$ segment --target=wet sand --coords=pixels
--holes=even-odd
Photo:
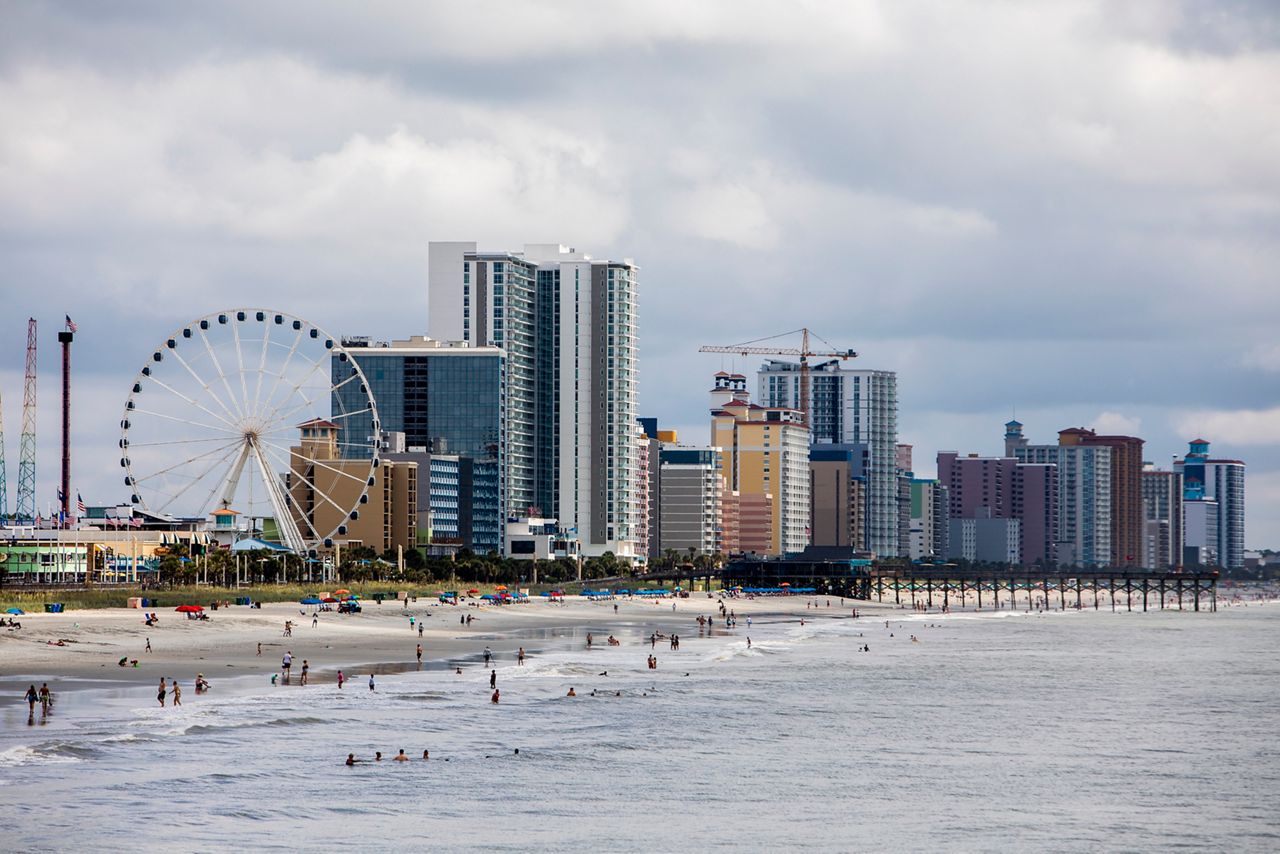
[[[237,606],[209,612],[209,621],[190,620],[172,610],[155,610],[160,623],[146,627],[142,610],[108,609],[22,615],[23,630],[0,630],[0,706],[18,703],[28,683],[57,679],[59,692],[104,681],[153,687],[161,677],[179,680],[188,691],[198,672],[216,686],[220,678],[279,673],[282,655],[293,653],[292,683],[298,683],[303,660],[310,664],[310,682],[333,682],[339,668],[350,679],[417,669],[416,644],[423,644],[422,670],[482,667],[484,648],[489,647],[497,665],[513,664],[519,646],[531,657],[546,647],[585,642],[588,632],[603,646],[610,633],[647,636],[652,631],[697,637],[699,615],[714,617],[713,631],[724,631],[717,600],[703,593],[684,599],[624,599],[589,602],[571,596],[564,604],[550,604],[541,598],[522,605],[445,605],[422,597],[406,609],[401,602],[368,603],[360,615],[320,612],[314,628],[310,607],[291,603],[264,604],[260,610]],[[834,599],[795,596],[724,600],[727,608],[738,613],[737,636],[750,633],[745,620],[789,620],[849,617],[854,606],[869,619],[887,613],[901,614],[897,607]],[[285,620],[293,620],[292,637],[282,637]],[[120,657],[138,661],[138,666],[118,667]],[[474,619],[468,627],[459,621],[468,614]],[[420,638],[416,623],[425,625]],[[144,651],[149,637],[153,651]]]

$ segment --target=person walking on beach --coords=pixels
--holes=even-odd
[[[313,628],[318,627],[318,613],[313,613]]]
[[[29,704],[29,709],[32,714],[34,713],[34,707],[39,697],[34,684],[31,684],[25,696],[25,697]]]
[[[172,684],[172,694],[173,700],[172,705],[176,707],[181,705],[181,689],[177,680],[175,679]]]
[[[256,655],[261,657],[262,651],[262,646],[261,642],[257,642],[257,651]]]
[[[496,669],[491,670],[490,679],[490,688],[496,688]]]
[[[291,671],[292,658],[291,651],[287,651],[282,660],[283,681],[287,684],[289,682]]]
[[[420,620],[418,623],[418,635],[420,639],[423,635],[424,625]]]
[[[586,636],[586,645],[587,649],[591,649],[593,641],[592,633],[588,632]]]
[[[492,655],[490,648],[486,647],[484,651],[484,661],[485,667],[489,667]]]
[[[309,665],[308,661],[304,659],[301,670],[301,685],[305,686],[308,681]]]
[[[518,665],[523,667],[525,656],[525,652],[522,646],[518,650]]]
[[[500,700],[500,690],[495,689],[491,697],[491,704],[499,704]]]
[[[159,683],[157,698],[160,706],[164,708],[167,692],[166,681],[164,677],[161,677]]]
[[[422,659],[423,655],[423,649],[421,643],[418,643],[416,649],[416,657],[418,665],[421,666]]]
[[[340,669],[337,673],[337,684],[339,689],[341,689],[345,680],[345,676]]]
[[[145,652],[149,653],[152,652],[152,646],[149,637],[147,637],[145,645]]]
[[[374,674],[370,673],[368,686],[370,691],[376,690],[375,685],[375,681]]]

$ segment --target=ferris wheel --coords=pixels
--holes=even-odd
[[[374,398],[361,368],[337,340],[311,323],[286,313],[261,309],[234,309],[201,317],[176,330],[150,354],[130,389],[121,423],[120,462],[133,504],[147,511],[180,518],[206,518],[216,510],[232,511],[270,531],[273,526],[283,544],[299,554],[310,553],[345,535],[376,482],[380,427]]]

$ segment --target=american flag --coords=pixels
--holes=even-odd
[[[78,491],[77,494],[77,512],[80,514],[85,514],[87,509],[82,497]]]
[[[137,517],[133,517],[130,521],[130,526],[136,528],[141,527],[142,523],[141,518]]]
[[[65,317],[66,328],[71,332],[74,333],[78,331],[78,327],[67,314]]]

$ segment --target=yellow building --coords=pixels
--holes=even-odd
[[[359,503],[367,482],[369,462],[362,459],[343,459],[339,451],[339,426],[327,420],[315,419],[299,425],[299,444],[291,448],[287,488],[295,522],[304,536],[325,535],[337,528],[334,543],[370,546],[380,553],[398,548],[414,548],[417,544],[418,470],[414,461],[380,459],[375,469],[363,503]]]
[[[810,481],[808,467],[809,430],[800,411],[784,408],[762,407],[751,403],[743,374],[716,373],[712,397],[710,445],[721,449],[721,470],[728,481],[725,490],[738,493],[740,506],[769,507],[768,554],[786,554],[802,551],[809,542]],[[739,541],[763,545],[766,541],[752,515],[739,511],[737,520]]]

